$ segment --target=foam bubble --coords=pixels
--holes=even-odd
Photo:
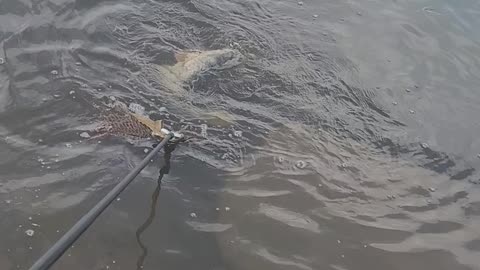
[[[130,108],[128,109],[134,113],[139,114],[141,115],[144,114],[145,110],[145,109],[142,105],[135,103],[130,103],[128,108]]]

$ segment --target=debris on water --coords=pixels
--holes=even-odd
[[[425,149],[430,147],[429,146],[427,143],[426,143],[421,143],[421,147]]]
[[[28,217],[28,221],[29,219],[31,222],[32,218],[33,217]]]
[[[300,169],[304,169],[307,165],[308,164],[304,161],[302,160],[298,160],[300,161],[297,161],[295,165],[296,165],[296,167]]]
[[[277,159],[279,163],[283,163],[284,161],[284,157],[280,156],[277,158]]]
[[[74,63],[78,66],[83,65],[81,64],[83,63],[79,62]]]
[[[167,111],[166,107],[161,107],[159,110],[159,112],[166,112]]]
[[[55,159],[54,162],[57,163],[59,162],[59,159]]]
[[[115,200],[119,201],[121,200],[121,199],[120,197]]]
[[[398,102],[394,102],[396,101],[392,102],[393,105],[398,105]]]
[[[410,110],[409,112],[410,114],[414,114],[416,112],[414,110]]]
[[[345,255],[342,254],[341,257],[344,258],[345,258]]]
[[[40,158],[36,160],[38,161],[38,162],[43,164],[43,161],[45,161],[41,158]]]
[[[31,251],[33,249],[30,245],[29,248]]]
[[[434,9],[434,8],[427,6],[425,7],[424,7],[421,9],[425,12],[427,12],[435,14],[441,14]]]
[[[233,135],[230,133],[227,135],[231,138],[233,138]]]
[[[116,100],[115,96],[109,96],[109,99],[113,101],[117,101]]]
[[[5,200],[6,205],[7,204],[9,204],[13,201],[11,200]]]
[[[358,16],[362,16],[362,14],[359,10],[357,13]]]
[[[76,91],[72,90],[68,93],[71,95],[75,94],[75,92]]]
[[[5,62],[6,61],[2,58],[0,58],[0,65],[3,65]]]
[[[407,88],[404,90],[407,92],[411,92],[411,89]]]
[[[230,211],[230,207],[225,207],[225,211]]]
[[[149,149],[145,148],[144,151],[144,153],[148,153],[149,151]]]
[[[314,13],[313,18],[318,18],[318,16],[319,15],[315,14]]]
[[[341,240],[337,240],[337,243],[340,244],[341,244]]]
[[[219,209],[217,206],[216,211],[220,211],[220,207]]]
[[[437,190],[435,188],[431,187],[427,189],[431,192],[435,192]]]
[[[48,98],[42,98],[43,103],[44,102],[48,101]]]
[[[302,1],[298,1],[298,3],[297,4],[301,6],[305,3]]]
[[[58,233],[60,233],[60,231],[58,230],[55,231]]]
[[[101,141],[96,142],[99,144],[101,144]]]
[[[80,137],[85,138],[90,138],[91,137],[88,132],[82,132],[81,134],[80,132]]]
[[[368,246],[366,244],[362,247],[367,248]]]
[[[192,212],[191,214],[190,212],[190,217],[195,218],[197,217],[196,213]]]
[[[242,137],[242,131],[234,131],[234,136],[237,137]]]
[[[26,235],[32,237],[34,234],[34,230],[28,229],[30,230],[26,230],[25,233]]]
[[[56,70],[52,70],[51,73],[53,75],[58,75],[58,71]]]
[[[62,96],[58,94],[54,94],[53,97],[55,98],[59,98]]]
[[[72,144],[71,143],[67,143],[64,145],[68,148],[72,148]]]
[[[47,165],[46,169],[50,169],[52,167],[48,166]]]
[[[35,227],[40,227],[40,225],[35,223],[30,224]]]
[[[38,139],[38,142],[41,142],[39,143],[43,142],[43,139]]]

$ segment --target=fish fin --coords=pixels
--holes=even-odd
[[[159,130],[160,130],[162,129],[164,125],[163,126],[163,121],[161,120],[156,120],[155,123],[155,128]]]
[[[164,127],[163,122],[162,120],[156,120],[152,129],[152,135],[154,136],[158,136],[163,138],[165,134],[162,133],[162,128]]]
[[[177,62],[185,62],[187,58],[188,57],[186,52],[178,52],[180,53],[175,53],[175,58]]]

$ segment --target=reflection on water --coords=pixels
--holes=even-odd
[[[5,0],[0,3],[0,107],[0,212],[3,217],[0,222],[0,269],[25,269],[44,252],[59,236],[122,178],[144,155],[154,142],[127,140],[121,137],[93,139],[84,136],[101,123],[101,114],[92,108],[92,103],[119,101],[142,109],[143,113],[175,130],[182,130],[191,139],[172,152],[166,151],[163,167],[155,160],[53,268],[64,269],[156,269],[160,266],[170,269],[407,269],[479,269],[479,167],[480,97],[478,91],[480,68],[479,1],[305,1],[198,1],[194,0],[166,1],[23,1]],[[191,50],[225,52],[187,65],[180,57]],[[24,233],[33,229],[33,237]]]
[[[148,248],[142,243],[141,236],[145,230],[149,228],[155,218],[156,213],[156,209],[158,198],[160,194],[161,188],[161,182],[164,175],[169,173],[170,169],[170,161],[172,152],[174,151],[175,145],[170,145],[166,144],[168,145],[164,148],[164,163],[159,172],[159,176],[157,180],[157,185],[151,197],[151,202],[150,211],[148,216],[144,223],[136,230],[136,234],[137,242],[140,247],[142,252],[137,261],[137,269],[143,269],[144,261],[148,254]]]

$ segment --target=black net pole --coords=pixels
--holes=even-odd
[[[169,133],[137,166],[100,201],[86,214],[68,231],[42,256],[38,259],[30,269],[31,270],[48,270],[63,254],[81,235],[96,219],[118,196],[133,180],[146,166],[154,156],[158,152],[162,149],[169,140],[173,137],[173,133]]]

